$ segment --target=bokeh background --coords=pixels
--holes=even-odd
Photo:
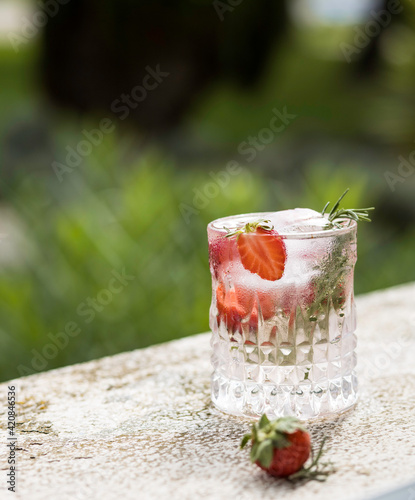
[[[415,226],[415,3],[410,1],[266,0],[173,0],[145,2],[134,0],[0,0],[0,380],[153,344],[207,330],[211,291],[205,226],[211,219],[235,213],[303,207],[321,210],[327,200],[334,201],[349,186],[345,207],[376,206],[373,223],[360,225],[355,290],[361,293],[415,280]],[[281,131],[268,132],[275,109],[290,116]],[[151,68],[151,89],[131,91],[142,83]],[[110,280],[118,274],[128,276],[117,280],[117,292],[111,291]],[[105,133],[99,130],[103,119],[107,126]],[[229,162],[236,168],[230,175]]]

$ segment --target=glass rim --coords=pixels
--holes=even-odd
[[[357,222],[351,219],[345,218],[339,218],[339,223],[347,223],[342,228],[324,229],[318,231],[300,232],[278,232],[277,230],[279,236],[284,239],[311,239],[329,237],[345,234],[351,232],[357,228]],[[272,212],[255,212],[253,213],[239,214],[231,216],[222,217],[209,222],[207,228],[216,231],[226,234],[226,230],[222,227],[215,226],[218,222],[227,220],[233,218],[251,218],[252,216],[253,221],[265,218]]]

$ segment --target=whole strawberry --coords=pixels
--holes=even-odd
[[[252,443],[251,456],[251,461],[273,476],[282,477],[287,477],[299,471],[310,455],[311,447],[311,443],[310,436],[297,419],[293,417],[283,417],[270,422],[265,413],[258,423],[252,426],[252,433],[245,435],[241,444],[242,449],[251,439]]]
[[[311,442],[309,433],[305,430],[300,421],[294,417],[282,417],[272,421],[264,414],[258,423],[253,424],[251,433],[244,436],[241,444],[241,448],[245,447],[248,442],[253,442],[250,455],[251,461],[270,474],[277,477],[292,479],[313,479],[322,480],[334,470],[329,463],[321,464],[320,469],[318,462],[323,453],[324,439],[316,457],[308,468],[303,467],[311,453]]]

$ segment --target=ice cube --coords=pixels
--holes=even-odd
[[[327,220],[320,213],[310,209],[304,208],[298,208],[294,209],[286,210],[278,212],[269,213],[269,218],[274,226],[275,230],[280,234],[301,232],[308,232],[321,231],[327,223]]]

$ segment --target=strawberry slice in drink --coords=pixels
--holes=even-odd
[[[236,236],[237,246],[240,260],[245,269],[268,281],[275,281],[280,279],[283,275],[285,267],[286,257],[286,250],[285,245],[282,239],[269,223],[266,219],[256,222],[251,222],[247,223],[241,228],[226,235],[227,239]]]
[[[216,302],[218,313],[218,318],[226,323],[227,328],[233,331],[239,329],[243,320],[249,316],[249,324],[251,328],[258,328],[259,308],[263,319],[265,321],[273,317],[275,310],[275,306],[272,296],[264,292],[253,290],[249,290],[245,288],[235,286],[228,289],[220,282],[216,290]]]
[[[252,329],[257,329],[259,321],[268,320],[274,316],[276,307],[274,294],[255,288],[248,288],[240,285],[224,286],[223,282],[224,276],[220,276],[232,262],[238,261],[249,271],[268,281],[274,281],[280,279],[284,272],[286,257],[285,245],[282,239],[266,221],[249,222],[241,228],[227,234],[225,238],[222,237],[213,241],[209,249],[212,269],[219,282],[216,291],[216,302],[218,313],[218,320],[224,322],[229,330],[233,331],[237,330],[241,331],[242,324],[247,322]]]
[[[237,240],[225,238],[222,237],[216,238],[209,242],[209,256],[211,269],[217,280],[219,278],[220,270],[225,270],[229,264],[229,262],[235,259],[239,258],[236,241]]]
[[[220,283],[216,290],[216,304],[218,312],[218,319],[224,322],[229,330],[233,331],[239,328],[242,320],[249,312],[249,310],[246,306],[246,304],[240,304],[238,300],[237,294],[234,288],[226,289],[224,285]]]
[[[277,232],[273,230],[269,231],[257,226],[254,232],[249,232],[240,234],[237,241],[238,250],[244,268],[266,280],[273,281],[279,280],[282,276],[284,272],[286,257],[286,253],[285,244]]]

